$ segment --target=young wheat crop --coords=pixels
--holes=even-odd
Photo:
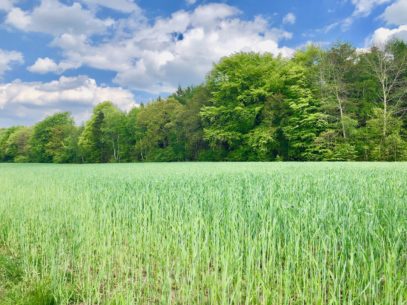
[[[180,163],[176,164],[46,165],[0,164],[0,304],[255,304],[407,304],[407,163]]]

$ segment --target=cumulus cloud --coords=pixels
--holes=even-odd
[[[71,6],[62,4],[57,0],[43,0],[40,5],[36,7],[31,11],[25,11],[17,7],[14,8],[7,14],[5,23],[20,30],[30,32],[40,32],[55,35],[59,35],[64,33],[79,34],[88,34],[101,33],[114,24],[113,19],[99,19],[92,14],[89,10],[85,10],[79,3],[75,2]]]
[[[34,65],[31,66],[27,68],[30,72],[32,72],[42,74],[50,72],[58,72],[59,69],[57,64],[51,59],[47,57],[45,58],[38,58],[34,64]]]
[[[389,24],[399,25],[403,25],[407,24],[407,0],[399,0],[387,7],[382,16],[383,19]]]
[[[44,74],[53,72],[59,74],[65,71],[65,70],[77,68],[81,65],[76,64],[73,62],[63,62],[63,61],[58,64],[53,60],[47,57],[43,58],[38,58],[34,64],[33,65],[28,67],[27,70],[33,73]]]
[[[407,42],[407,0],[397,0],[387,7],[381,17],[388,25],[388,27],[381,27],[375,30],[372,36],[367,39],[367,45],[371,45],[384,46],[388,42],[392,40],[397,39],[403,40]]]
[[[283,24],[295,24],[296,20],[296,16],[292,13],[288,13],[288,14],[284,16],[283,20]]]
[[[0,11],[6,11],[6,12],[12,9],[14,4],[14,1],[12,0],[1,0],[0,3]]]
[[[123,110],[128,110],[136,106],[133,94],[129,91],[119,87],[109,87],[97,85],[96,81],[86,76],[68,77],[61,77],[57,80],[45,83],[41,82],[24,82],[17,80],[7,84],[0,84],[0,121],[13,120],[14,123],[18,122],[33,123],[43,118],[47,115],[60,111],[71,111],[78,122],[82,122],[88,118],[93,107],[97,104],[106,100],[110,100]]]
[[[291,38],[291,34],[280,29],[270,28],[267,20],[261,17],[257,17],[251,20],[243,20],[239,18],[240,11],[234,7],[218,3],[198,6],[194,11],[179,11],[166,18],[159,18],[152,24],[145,22],[128,25],[123,32],[117,32],[115,38],[106,42],[96,43],[91,41],[84,35],[77,35],[69,33],[62,34],[55,39],[52,45],[62,49],[66,66],[71,62],[73,66],[84,65],[99,69],[111,70],[117,73],[114,81],[119,84],[130,88],[156,94],[170,92],[180,85],[189,85],[201,82],[214,63],[224,56],[241,51],[267,52],[289,56],[293,53],[292,49],[278,46],[281,40]]]
[[[369,43],[374,45],[381,46],[385,45],[388,41],[390,41],[394,39],[398,39],[403,40],[407,42],[407,25],[402,25],[397,28],[393,29],[383,28],[383,27],[376,30],[372,36],[372,37],[369,42]]]
[[[148,20],[132,0],[109,1],[105,0],[78,0],[68,5],[56,0],[43,0],[38,5],[30,9],[10,7],[5,19],[7,25],[28,32],[40,32],[49,34],[54,37],[49,47],[59,50],[63,60],[58,61],[50,56],[38,58],[26,69],[33,73],[43,74],[50,73],[61,74],[70,69],[75,69],[85,66],[116,73],[113,82],[121,87],[109,87],[98,85],[94,80],[84,76],[76,77],[63,77],[51,82],[28,82],[16,81],[6,84],[0,84],[0,124],[5,124],[6,119],[14,124],[20,122],[27,124],[33,123],[56,111],[71,111],[79,122],[86,119],[94,105],[104,100],[112,100],[122,108],[127,109],[134,105],[134,97],[130,90],[137,90],[154,94],[170,93],[180,85],[184,86],[197,84],[203,81],[206,74],[219,59],[237,52],[269,52],[276,55],[291,56],[295,50],[281,46],[283,40],[291,38],[291,33],[270,26],[268,20],[260,16],[249,19],[243,19],[239,10],[235,7],[222,3],[215,3],[197,6],[193,9],[177,11],[168,17]],[[13,62],[22,62],[22,55],[16,52],[0,57],[0,74],[9,69]],[[107,19],[99,19],[96,14],[101,6],[128,15],[114,21]]]
[[[0,78],[3,77],[4,73],[7,71],[11,69],[11,65],[14,64],[20,64],[24,63],[23,56],[20,52],[14,51],[9,51],[0,49]]]

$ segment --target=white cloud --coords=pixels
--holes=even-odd
[[[384,46],[388,42],[392,40],[397,39],[403,40],[407,43],[407,0],[397,0],[387,7],[381,17],[388,25],[396,25],[396,27],[392,28],[381,27],[375,30],[372,36],[366,40],[366,45],[369,46],[369,45]]]
[[[241,51],[268,52],[290,56],[294,50],[279,46],[279,40],[291,38],[291,34],[280,29],[270,28],[267,21],[261,17],[257,17],[251,20],[243,20],[239,18],[240,11],[234,7],[224,4],[210,4],[200,6],[192,11],[177,11],[168,18],[159,18],[152,24],[145,22],[135,22],[133,25],[131,17],[127,22],[123,31],[118,31],[111,41],[94,44],[84,35],[64,34],[56,38],[52,45],[61,48],[65,57],[63,61],[67,66],[69,62],[74,66],[84,65],[99,69],[109,70],[117,72],[115,82],[123,86],[152,93],[161,93],[170,92],[180,85],[189,85],[201,82],[214,63],[224,56]]]
[[[65,62],[63,61],[58,64],[53,60],[47,57],[43,58],[38,58],[35,63],[31,66],[28,67],[27,70],[33,73],[44,74],[53,72],[59,74],[65,71],[65,70],[78,68],[81,64],[76,64],[73,62]]]
[[[382,17],[388,24],[403,25],[407,24],[407,0],[399,0],[387,7],[382,16]]]
[[[323,30],[326,33],[330,31],[335,28],[340,27],[342,31],[348,31],[356,19],[369,16],[376,7],[393,1],[395,0],[350,0],[353,5],[354,5],[354,9],[353,14],[339,21],[333,23],[325,27]]]
[[[292,13],[288,13],[285,17],[284,15],[283,22],[283,24],[295,24],[296,20],[296,16]]]
[[[12,9],[14,4],[14,1],[12,0],[0,0],[0,11],[6,11],[6,12]]]
[[[47,57],[43,58],[38,58],[35,63],[31,66],[27,68],[28,71],[36,73],[43,74],[50,72],[58,72],[59,70],[58,65],[51,59]]]
[[[380,5],[391,2],[393,0],[352,0],[353,5],[355,6],[355,10],[353,14],[353,15],[358,16],[366,16],[370,15],[370,14],[374,8]]]
[[[83,9],[81,5],[75,2],[71,6],[65,5],[56,0],[43,0],[40,5],[36,7],[31,11],[24,11],[19,8],[14,8],[7,14],[5,23],[23,31],[32,32],[40,32],[55,35],[59,35],[65,33],[78,34],[87,34],[102,33],[108,28],[113,25],[114,21],[110,19],[98,19],[90,11]]]
[[[201,82],[214,63],[224,56],[241,51],[267,52],[288,56],[294,53],[292,49],[279,46],[279,40],[292,38],[290,33],[274,28],[270,28],[267,20],[258,16],[251,20],[243,20],[239,17],[241,12],[235,7],[220,3],[201,5],[191,11],[177,11],[167,18],[158,18],[152,23],[145,19],[134,2],[130,0],[109,1],[105,0],[81,0],[83,4],[107,7],[124,12],[132,12],[128,18],[114,21],[108,19],[102,20],[95,17],[95,12],[86,9],[76,2],[70,6],[62,4],[56,0],[42,0],[41,4],[30,11],[24,11],[19,8],[12,9],[7,15],[6,23],[24,31],[34,31],[52,34],[56,36],[51,46],[62,49],[63,61],[57,62],[50,58],[38,58],[36,62],[27,69],[31,72],[43,74],[52,72],[59,74],[69,69],[73,69],[84,66],[117,72],[114,82],[130,88],[157,94],[170,92],[180,85],[189,85]],[[110,26],[113,31],[108,39],[94,40],[90,38],[92,34],[105,32]],[[286,17],[286,22],[291,23],[295,22],[295,16],[289,13]]]
[[[407,42],[407,25],[402,25],[397,28],[393,29],[383,28],[383,27],[376,30],[372,36],[372,37],[369,42],[369,43],[374,45],[381,46],[385,45],[388,41],[395,39],[398,39],[403,40]]]
[[[14,64],[20,64],[24,63],[23,56],[20,52],[12,51],[8,51],[0,49],[0,79],[4,74],[5,72],[11,69],[11,65]]]
[[[192,5],[196,3],[198,1],[196,0],[185,0],[188,5]]]
[[[12,25],[13,26],[19,29],[25,29],[29,27],[30,23],[30,17],[23,11],[19,8],[13,8],[8,14],[6,17],[6,24]]]
[[[4,84],[0,84],[0,120],[13,118],[14,122],[22,121],[23,122],[35,122],[52,113],[60,111],[71,111],[78,122],[82,122],[88,118],[91,111],[94,106],[102,101],[109,100],[124,110],[128,110],[136,106],[133,95],[130,91],[117,87],[107,87],[97,85],[96,81],[86,76],[70,77],[62,77],[57,80],[46,83],[38,82],[22,82],[18,80],[11,83]]]
[[[82,2],[89,6],[100,6],[125,13],[139,12],[140,10],[136,3],[135,3],[131,0],[113,0],[115,1],[109,0],[81,0],[81,2]]]

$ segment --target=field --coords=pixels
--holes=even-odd
[[[55,304],[330,304],[407,304],[407,163],[193,163],[155,164],[79,165],[0,164],[0,304],[48,305]]]

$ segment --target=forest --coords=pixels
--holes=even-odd
[[[0,162],[66,163],[91,163],[161,161],[396,161],[407,160],[407,44],[401,41],[392,41],[385,46],[359,50],[347,43],[337,43],[327,50],[311,45],[296,52],[290,59],[269,54],[239,53],[221,59],[207,76],[203,84],[194,87],[180,88],[171,95],[134,108],[128,112],[122,111],[111,102],[105,101],[94,107],[91,118],[80,126],[76,125],[70,113],[64,112],[56,113],[32,126],[17,126],[0,129]]]

